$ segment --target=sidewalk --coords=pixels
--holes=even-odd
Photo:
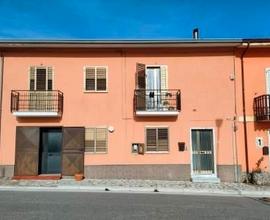
[[[147,193],[152,193],[177,194],[206,195],[242,196],[259,197],[270,197],[270,186],[259,186],[240,183],[196,183],[180,181],[143,180],[115,180],[88,179],[78,182],[72,179],[50,180],[20,180],[0,179],[0,191],[69,191],[100,192],[108,191],[112,192]]]

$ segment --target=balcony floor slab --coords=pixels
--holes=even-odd
[[[35,111],[21,112],[15,111],[12,113],[14,116],[21,117],[59,117],[62,115],[57,112],[39,112]]]
[[[178,116],[179,112],[180,111],[161,111],[163,112],[159,111],[136,111],[136,116]]]

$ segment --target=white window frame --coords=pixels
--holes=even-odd
[[[108,126],[89,126],[84,128],[86,129],[84,130],[89,129],[97,129],[99,128],[106,129],[106,151],[104,152],[96,152],[96,135],[95,138],[95,150],[94,152],[90,152],[88,151],[84,153],[86,154],[93,154],[91,155],[100,154],[107,154],[108,152],[108,147],[109,143],[108,145],[109,140],[108,139],[109,135]],[[84,141],[86,140],[84,136]]]
[[[166,83],[169,89],[168,81],[169,83],[169,74],[168,65],[160,64],[148,64],[150,65],[146,64],[145,67],[145,74],[147,74],[147,68],[155,68],[155,67],[160,69],[160,72],[162,67],[166,67],[167,73],[167,80],[166,78],[167,82]]]
[[[144,143],[145,141],[145,153],[148,154],[168,154],[170,150],[170,131],[169,126],[165,125],[152,125],[150,126],[145,126],[144,133],[145,139]],[[168,150],[166,151],[147,151],[147,129],[151,128],[149,129],[153,128],[151,129],[156,128],[154,129],[163,128],[167,128],[168,130]]]
[[[108,75],[108,66],[99,66],[91,65],[87,65],[83,67],[83,76],[84,74],[83,81],[84,93],[107,93],[108,91],[108,79],[109,81],[108,77],[109,73]],[[95,90],[86,90],[86,68],[95,68]],[[106,70],[106,90],[97,90],[97,68],[105,68]]]
[[[52,90],[54,90],[54,67],[52,66],[39,66],[41,65],[37,66],[33,65],[33,66],[32,65],[29,67],[28,76],[28,87],[30,92],[31,87],[30,83],[31,75],[30,70],[32,66],[33,68],[34,66],[35,71],[34,76],[35,85],[34,83],[34,90],[36,90],[37,74],[37,69],[45,69],[46,71],[46,91],[48,91],[48,68],[52,68]]]

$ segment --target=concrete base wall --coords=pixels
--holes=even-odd
[[[241,180],[241,175],[242,171],[241,170],[241,166],[227,165],[217,165],[217,174],[221,181],[222,182],[240,182]]]
[[[167,180],[190,181],[191,179],[191,173],[190,169],[191,169],[189,164],[175,164],[171,165],[167,164],[162,165],[158,164],[154,164],[152,165],[103,165],[85,166],[85,169],[84,173],[86,178],[99,179],[138,179],[161,180]],[[233,182],[240,181],[241,171],[241,167],[239,166],[235,169],[236,167],[232,165],[218,165],[217,168],[218,176],[222,182]]]
[[[14,176],[14,165],[0,165],[0,177],[6,177],[10,178]]]
[[[144,164],[142,165],[97,165],[85,166],[84,173],[86,178],[93,179],[137,179],[160,180],[166,180],[191,181],[191,169],[189,164],[155,164],[149,165]],[[218,165],[217,168],[218,176],[222,182],[231,182],[240,181],[241,173],[241,166],[236,167],[232,165]],[[14,165],[0,165],[0,177],[6,177],[11,178],[14,174]]]
[[[99,179],[138,179],[161,180],[177,180],[190,181],[191,176],[190,175],[190,165],[186,164],[180,164],[182,165],[177,164],[169,165],[153,164],[155,165],[105,165],[85,166],[84,174],[86,178]]]

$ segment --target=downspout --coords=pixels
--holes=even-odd
[[[2,120],[2,105],[3,89],[3,80],[4,64],[4,57],[1,51],[0,53],[0,145],[1,143],[1,128],[2,122],[1,124]],[[0,146],[1,148],[1,144]]]
[[[245,91],[245,84],[244,67],[244,57],[246,54],[250,46],[250,42],[247,42],[247,46],[241,55],[241,69],[242,87],[242,96],[243,114],[243,118],[244,134],[244,138],[245,154],[246,172],[247,176],[246,177],[247,182],[248,182],[249,168],[248,146],[247,135],[247,130],[246,113],[246,108]]]
[[[3,83],[3,78],[4,62],[4,57],[1,51],[0,53],[0,149],[1,147],[1,136],[2,136],[1,132],[2,128],[1,130],[2,124],[2,97],[3,91],[2,93]],[[5,176],[5,172],[4,168],[1,168],[1,165],[4,165],[2,164],[1,163],[2,158],[1,160],[1,154],[0,156],[0,177]]]
[[[232,137],[233,155],[233,160],[235,164],[234,168],[235,182],[239,182],[240,181],[239,168],[238,170],[239,165],[238,156],[237,136],[236,134],[237,128],[236,124],[237,108],[237,96],[236,85],[236,81],[234,80],[234,86],[233,90],[234,98],[234,114],[232,122]],[[236,52],[234,48],[233,55],[233,65],[234,75],[234,79],[236,78],[236,60],[235,62]]]

